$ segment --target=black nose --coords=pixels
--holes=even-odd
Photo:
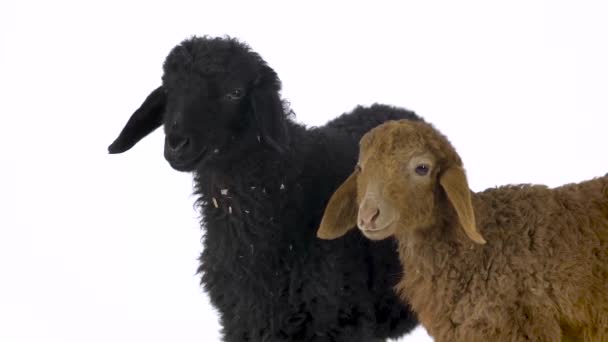
[[[172,152],[178,152],[186,147],[189,143],[189,138],[174,134],[170,134],[172,135],[168,135],[166,139],[166,143],[169,148]]]

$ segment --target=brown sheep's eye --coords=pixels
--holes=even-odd
[[[355,167],[355,171],[357,172],[361,172],[361,167],[358,163]]]
[[[415,172],[419,175],[422,176],[427,175],[429,171],[429,167],[425,164],[420,164],[415,168]]]
[[[230,100],[238,100],[242,98],[243,94],[242,90],[239,88],[232,90],[231,92],[226,95],[226,97]]]

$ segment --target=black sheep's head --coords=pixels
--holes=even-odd
[[[140,140],[160,126],[164,124],[165,138],[164,156],[173,168],[180,171],[192,171],[202,164],[217,158],[228,158],[260,144],[280,152],[284,150],[287,141],[285,112],[279,95],[281,84],[277,75],[258,54],[254,52],[245,44],[231,38],[194,37],[184,41],[173,49],[165,60],[162,84],[149,95],[139,109],[135,111],[118,137],[108,148],[110,153],[121,153],[127,151]]]

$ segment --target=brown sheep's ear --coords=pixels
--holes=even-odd
[[[444,172],[440,177],[439,182],[446,193],[449,200],[453,206],[457,213],[460,223],[463,228],[466,235],[473,241],[480,244],[484,244],[487,242],[477,230],[470,192],[464,169],[460,167],[451,167]]]
[[[356,226],[356,222],[358,213],[358,207],[356,199],[357,193],[356,174],[352,173],[334,193],[327,204],[324,215],[321,222],[320,227],[317,232],[317,237],[321,239],[330,240],[340,237]]]

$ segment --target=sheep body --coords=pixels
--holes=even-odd
[[[254,150],[240,162],[197,170],[195,174],[196,193],[202,206],[202,224],[206,229],[199,271],[202,275],[202,284],[219,310],[226,341],[271,340],[334,341],[373,341],[399,336],[415,327],[415,319],[400,303],[392,288],[402,276],[394,241],[370,242],[356,232],[339,241],[323,241],[315,238],[315,234],[324,206],[332,192],[352,169],[356,159],[356,142],[368,129],[387,120],[412,115],[408,112],[382,105],[359,107],[319,128],[307,129],[293,122],[287,123],[291,144],[288,154],[281,156],[266,149]],[[227,195],[222,195],[222,190],[227,190]]]
[[[397,292],[410,304],[429,333],[438,341],[608,341],[608,176],[552,189],[541,185],[515,185],[489,189],[479,193],[470,193],[460,158],[447,139],[429,124],[399,121],[385,124],[374,129],[362,139],[360,161],[362,169],[340,187],[330,201],[318,233],[321,238],[336,238],[349,229],[334,218],[351,210],[335,206],[356,197],[354,216],[345,221],[358,220],[359,229],[372,240],[394,235],[399,242],[399,251],[402,264],[409,274],[396,285]],[[378,209],[376,216],[371,219],[365,213],[373,203]],[[394,221],[385,220],[393,209],[401,212]],[[384,189],[381,196],[374,197],[373,189]]]
[[[357,233],[350,234],[344,241],[322,241],[315,238],[315,231],[329,196],[354,166],[357,152],[356,143],[366,131],[388,120],[419,119],[412,111],[378,104],[367,107],[358,107],[318,128],[308,128],[292,121],[288,106],[280,98],[280,79],[260,56],[243,43],[231,38],[194,37],[183,42],[172,50],[164,64],[163,84],[149,95],[145,102],[131,117],[117,139],[109,148],[110,153],[124,152],[162,124],[165,131],[165,158],[175,170],[193,172],[198,205],[202,213],[201,223],[205,230],[199,271],[202,275],[202,283],[219,314],[224,341],[362,341],[378,341],[402,335],[416,325],[415,317],[392,290],[402,274],[395,241],[372,243]]]
[[[518,341],[524,338],[535,341],[561,341],[563,336],[570,336],[573,341],[605,341],[608,333],[608,180],[604,177],[579,184],[550,189],[546,187],[526,185],[501,187],[472,195],[479,229],[488,243],[483,246],[472,246],[461,233],[457,221],[441,229],[430,229],[400,242],[400,253],[404,267],[410,271],[396,288],[409,301],[422,323],[438,341]]]

